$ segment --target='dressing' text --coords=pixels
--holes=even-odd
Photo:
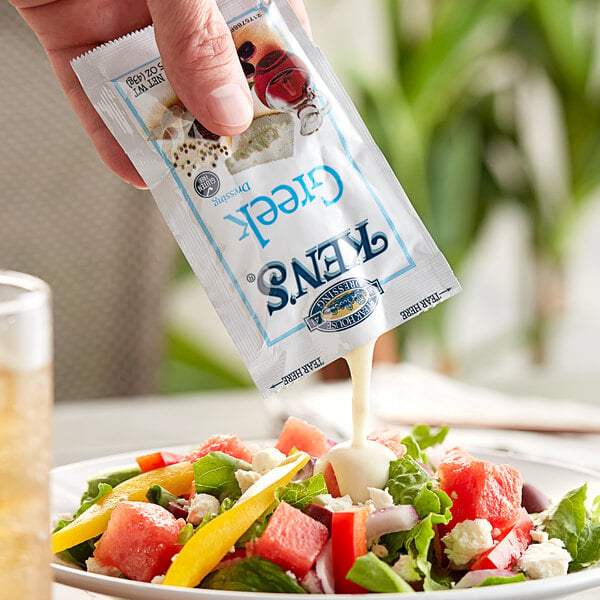
[[[326,207],[332,206],[339,201],[343,193],[343,183],[339,174],[331,167],[327,165],[318,165],[310,170],[295,177],[288,183],[282,184],[273,188],[268,195],[264,194],[256,197],[249,202],[241,206],[233,213],[228,214],[222,218],[241,228],[240,232],[239,241],[252,237],[257,241],[261,248],[265,248],[271,241],[270,232],[278,223],[280,218],[290,215],[302,208],[314,202],[320,202]]]

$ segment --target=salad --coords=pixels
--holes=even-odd
[[[405,437],[390,429],[376,431],[368,437],[393,452],[384,486],[367,488],[367,499],[359,503],[340,492],[335,471],[325,458],[333,444],[319,428],[290,416],[274,446],[258,448],[243,443],[236,435],[215,435],[185,455],[166,451],[139,456],[136,465],[89,479],[79,510],[58,522],[52,536],[53,551],[63,559],[88,571],[156,584],[265,593],[325,593],[416,592],[504,584],[561,575],[593,566],[600,561],[600,497],[587,499],[587,485],[572,490],[552,506],[540,491],[524,482],[516,468],[481,460],[459,447],[443,449],[447,428],[435,430],[419,424]]]

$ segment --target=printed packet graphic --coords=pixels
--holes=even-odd
[[[205,129],[178,100],[165,75],[152,27],[124,36],[74,60],[72,65],[95,108],[145,180],[171,230],[237,346],[259,390],[266,397],[421,312],[410,309],[425,299],[430,307],[458,292],[461,286],[415,212],[397,180],[320,51],[312,43],[286,1],[222,0],[218,5],[229,26],[254,98],[254,121],[246,132],[232,138],[219,136]]]

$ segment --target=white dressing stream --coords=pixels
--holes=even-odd
[[[349,495],[355,503],[365,503],[369,498],[368,487],[383,488],[388,478],[389,462],[396,458],[395,452],[377,442],[367,440],[367,429],[370,385],[375,339],[347,353],[344,357],[348,363],[351,373],[353,394],[352,403],[353,436],[351,441],[343,442],[336,445],[327,452],[318,463],[317,470],[323,470],[327,463],[331,464],[336,476],[341,495]]]

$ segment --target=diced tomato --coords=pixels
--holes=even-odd
[[[325,480],[326,486],[329,494],[334,497],[340,497],[341,495],[338,484],[336,476],[331,463],[327,462],[323,471],[323,476]]]
[[[263,534],[252,543],[247,544],[246,548],[249,555],[258,555],[277,564],[285,570],[290,570],[301,580],[311,568],[329,536],[329,532],[326,526],[305,514],[300,510],[282,501],[273,513]]]
[[[533,523],[531,518],[525,509],[521,509],[518,519],[514,525],[503,533],[497,544],[477,558],[471,568],[472,570],[487,569],[507,569],[511,568],[527,547],[531,541],[531,531],[533,528]]]
[[[438,468],[438,475],[440,479],[440,488],[448,494],[453,502],[451,512],[453,517],[446,529],[452,529],[455,524],[465,520],[486,519],[491,523],[493,528],[497,528],[503,531],[512,526],[518,518],[521,507],[522,481],[520,474],[517,470],[507,465],[499,465],[477,459],[461,448],[453,448],[447,452]]]
[[[251,450],[243,443],[237,435],[232,434],[230,435],[218,434],[210,437],[186,456],[186,460],[194,462],[212,452],[218,451],[247,462],[251,464],[253,454]]]
[[[137,457],[136,460],[142,472],[147,472],[155,469],[182,462],[184,460],[184,456],[168,451],[159,451]]]
[[[352,511],[334,512],[332,517],[331,534],[332,553],[334,576],[335,592],[353,594],[364,593],[368,590],[345,578],[357,558],[367,554],[366,521],[370,511],[368,506],[363,507],[355,507]]]

